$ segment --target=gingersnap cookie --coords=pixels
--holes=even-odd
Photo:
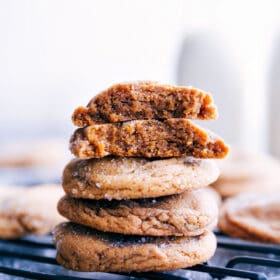
[[[115,200],[110,202],[103,200],[98,201],[77,199],[65,196],[58,202],[58,210],[61,215],[73,222],[94,228],[101,231],[135,235],[162,236],[197,236],[213,229],[216,225],[218,213],[218,207],[213,194],[207,190],[202,189],[186,192],[182,194],[165,197],[134,200],[123,200],[119,201]]]
[[[8,143],[1,144],[0,149],[0,168],[29,167],[44,167],[54,169],[62,168],[64,163],[69,157],[65,149],[66,142],[64,139],[54,138],[55,139],[27,140],[19,140],[17,139]],[[49,151],[47,153],[41,152],[45,150]]]
[[[268,155],[255,154],[235,149],[231,149],[229,156],[225,159],[216,161],[221,171],[221,174],[216,182],[212,185],[224,198],[234,196],[241,193],[250,192],[260,192],[264,193],[269,192],[275,192],[280,191],[280,165],[279,161]]]
[[[156,157],[167,157],[190,156],[198,158],[222,158],[226,156],[228,152],[228,148],[223,140],[204,130],[187,119],[169,119],[164,121],[150,120],[143,120],[120,123],[93,125],[76,130],[72,136],[70,142],[70,148],[73,154],[80,158],[101,158],[109,155],[131,157],[145,157],[149,158]]]
[[[64,190],[67,195],[75,198],[96,199],[119,199],[133,199],[155,197],[163,196],[180,193],[189,190],[206,186],[215,181],[219,175],[219,171],[214,161],[208,160],[202,160],[191,158],[176,158],[151,160],[143,158],[108,157],[100,159],[91,159],[87,160],[75,159],[71,161],[65,168],[62,183]]]
[[[190,87],[163,85],[153,82],[136,82],[134,83],[126,83],[114,85],[93,98],[86,107],[78,107],[74,112],[72,118],[74,124],[81,127],[100,123],[108,123],[121,122],[139,119],[159,119],[180,118],[203,119],[215,119],[217,116],[217,110],[213,103],[212,95],[201,90]]]
[[[270,193],[279,192],[280,190],[280,178],[278,181],[276,178],[270,177],[268,178],[260,178],[259,180],[256,178],[240,182],[239,183],[235,182],[216,182],[212,185],[215,190],[224,198],[234,197],[235,196],[239,194],[245,193],[249,193],[253,192],[258,193]]]
[[[15,238],[19,238],[29,234],[44,234],[50,232],[55,225],[65,220],[63,217],[58,214],[56,207],[57,202],[63,194],[61,187],[57,185],[40,185],[42,186],[30,187],[4,187],[0,189],[0,238],[7,238],[11,239]]]
[[[207,261],[214,254],[216,247],[216,240],[214,234],[210,232],[197,237],[145,237],[104,233],[82,226],[71,223],[63,223],[56,227],[54,234],[54,240],[57,250],[56,260],[67,269],[79,271],[122,272],[129,272],[160,271],[171,270],[193,266],[199,263]]]
[[[249,234],[249,233],[233,224],[230,221],[227,217],[226,210],[225,212],[223,208],[222,209],[220,212],[218,223],[219,230],[225,234],[226,234],[232,237],[244,239],[244,240],[258,242],[262,240],[256,238],[252,235]]]
[[[238,237],[255,241],[269,242],[276,243],[280,243],[280,197],[279,193],[267,194],[247,193],[249,194],[244,194],[228,199],[222,207],[221,216],[221,222],[219,219],[219,228],[226,233]]]

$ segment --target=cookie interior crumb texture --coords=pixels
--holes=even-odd
[[[109,124],[93,125],[76,130],[73,135],[70,141],[70,148],[73,154],[80,158],[98,158],[110,155],[132,157],[145,157],[149,158],[156,157],[167,157],[190,156],[198,158],[224,158],[227,154],[229,149],[223,140],[211,133],[204,130],[187,119],[169,119],[165,121],[149,120],[141,120],[130,122]]]
[[[88,103],[87,107],[78,107],[73,114],[72,119],[74,124],[80,127],[101,123],[121,122],[140,119],[161,119],[178,118],[201,119],[213,119],[217,117],[217,110],[213,103],[211,95],[201,90],[190,87],[163,85],[153,82],[138,82],[134,83],[118,84],[113,86],[96,96]]]

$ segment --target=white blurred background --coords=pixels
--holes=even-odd
[[[206,124],[232,144],[258,151],[268,151],[280,157],[279,107],[280,103],[280,1],[246,1],[144,0],[139,1],[123,0],[78,1],[70,0],[50,0],[46,1],[34,0],[0,0],[0,142],[2,149],[7,142],[50,137],[61,137],[67,140],[74,129],[71,123],[71,115],[75,107],[86,104],[91,97],[116,82],[135,80],[157,80],[162,82],[196,86],[212,93],[219,107],[220,119],[216,123]]]

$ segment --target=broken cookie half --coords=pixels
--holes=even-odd
[[[70,142],[70,148],[73,154],[80,158],[99,158],[110,155],[118,156],[133,157],[161,158],[168,157],[191,156],[197,158],[222,158],[226,156],[228,152],[228,147],[222,140],[210,132],[208,133],[204,130],[187,119],[169,119],[164,121],[152,120],[139,120],[130,122],[94,125],[76,130],[73,135]]]
[[[78,107],[74,112],[72,118],[74,124],[81,127],[100,123],[110,123],[121,122],[139,119],[157,119],[184,118],[206,120],[217,118],[217,111],[212,98],[211,94],[195,88],[182,86],[161,85],[155,82],[136,82],[134,83],[128,83],[116,84],[96,96],[88,103],[87,107]]]

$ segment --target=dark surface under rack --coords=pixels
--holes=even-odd
[[[235,277],[243,279],[262,279],[280,280],[280,246],[253,243],[227,237],[216,231],[218,239],[218,248],[214,257],[207,263],[188,268],[170,272],[152,273],[114,274],[116,273],[82,273],[66,270],[57,264],[55,257],[55,249],[50,235],[39,237],[31,236],[18,240],[0,240],[0,279],[75,279],[102,279],[106,280],[145,279],[168,279],[172,280],[201,279],[220,279],[226,277]]]

